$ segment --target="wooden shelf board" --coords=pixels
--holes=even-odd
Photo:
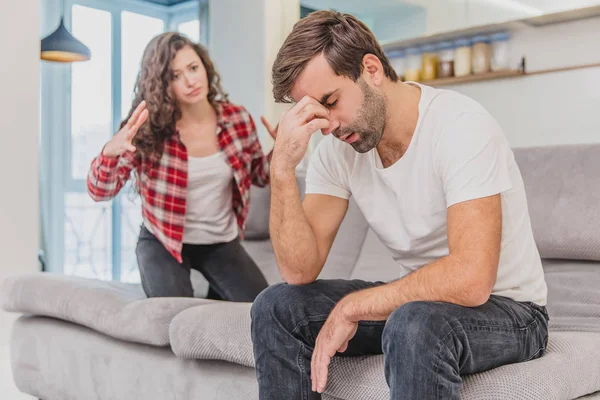
[[[440,86],[464,83],[484,81],[521,76],[525,75],[522,71],[516,70],[508,70],[475,75],[471,75],[460,77],[442,78],[433,80],[429,80],[420,82],[426,85],[433,86]]]
[[[471,75],[462,77],[444,78],[434,80],[420,81],[420,83],[431,86],[444,86],[465,83],[488,81],[499,79],[522,77],[545,74],[569,71],[590,68],[600,68],[600,62],[598,63],[584,64],[580,65],[540,70],[528,72],[524,72],[520,70],[511,70],[494,72],[477,75]]]

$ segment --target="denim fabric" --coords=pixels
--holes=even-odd
[[[356,334],[349,344],[347,351],[337,356],[351,356],[384,354],[386,379],[389,386],[391,399],[459,399],[461,375],[480,372],[511,363],[520,362],[541,357],[547,345],[548,316],[544,307],[531,303],[520,303],[508,298],[492,295],[484,305],[471,308],[443,302],[411,302],[398,307],[386,321],[361,321]],[[262,292],[252,306],[252,337],[260,399],[313,400],[320,399],[321,395],[312,391],[310,379],[311,357],[316,337],[334,306],[343,297],[351,292],[377,286],[384,283],[355,280],[323,280],[306,285],[276,284]]]
[[[140,271],[142,287],[148,297],[194,297],[189,269],[193,268],[202,273],[209,283],[208,298],[222,300],[242,302],[252,302],[260,292],[267,287],[267,282],[255,263],[242,246],[239,238],[227,243],[220,243],[204,245],[184,244],[182,253],[183,263],[179,263],[159,241],[155,236],[142,226],[136,250],[137,259]]]

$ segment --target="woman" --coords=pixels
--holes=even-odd
[[[109,200],[114,197],[128,180],[133,169],[137,190],[141,196],[143,222],[136,251],[143,288],[148,297],[166,296],[193,297],[190,268],[199,270],[209,282],[209,298],[233,301],[252,301],[267,285],[265,278],[240,243],[239,232],[243,235],[248,210],[250,185],[264,186],[268,184],[268,158],[263,154],[252,118],[244,108],[230,103],[220,84],[220,78],[205,48],[176,33],[168,32],[155,37],[145,49],[135,91],[135,98],[128,116],[118,131],[92,162],[87,181],[88,192],[95,201]],[[273,137],[275,131],[266,126]]]

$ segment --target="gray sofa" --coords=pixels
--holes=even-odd
[[[14,325],[11,345],[12,367],[15,383],[21,391],[46,400],[119,399],[128,400],[257,399],[250,333],[250,304],[217,302],[198,298],[146,298],[138,285],[99,281],[41,273],[14,277],[3,282],[0,288],[0,305],[6,310],[23,314]],[[549,290],[550,336],[547,353],[539,360],[505,366],[483,373],[465,377],[462,392],[463,399],[551,399],[600,398],[600,144],[516,149],[515,155],[525,180],[535,237],[542,256]],[[356,204],[351,204],[320,278],[358,278],[372,280],[389,280],[399,277],[403,272],[369,228]],[[382,356],[334,359],[325,399],[388,399],[389,393],[384,377]],[[280,280],[267,230],[268,190],[253,189],[249,236],[244,245],[260,266],[271,284]]]

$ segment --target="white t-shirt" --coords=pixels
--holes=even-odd
[[[322,140],[311,158],[306,179],[306,193],[330,195],[347,199],[352,195],[372,229],[392,253],[394,260],[402,266],[407,273],[449,254],[447,234],[447,208],[457,203],[501,193],[503,218],[501,252],[497,278],[493,293],[520,301],[531,301],[541,305],[546,305],[547,290],[540,258],[533,236],[523,181],[509,144],[497,122],[483,107],[473,100],[455,92],[418,85],[421,89],[418,123],[408,149],[398,161],[387,168],[383,167],[376,148],[361,155],[349,145],[329,135]]]
[[[194,244],[207,244],[229,242],[235,239],[239,233],[232,205],[232,195],[233,173],[222,152],[218,152],[210,156],[204,157],[188,157],[188,181],[183,243]]]

